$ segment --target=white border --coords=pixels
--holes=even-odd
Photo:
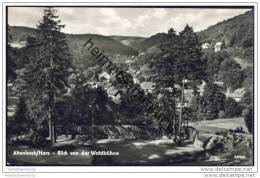
[[[2,133],[5,133],[6,119],[6,101],[6,83],[5,79],[6,71],[5,67],[6,62],[5,58],[6,54],[5,45],[6,39],[6,31],[5,27],[6,21],[5,7],[17,5],[18,6],[27,6],[32,5],[39,6],[50,5],[55,6],[59,5],[68,6],[74,5],[85,6],[148,6],[254,6],[255,40],[255,45],[254,50],[255,54],[254,58],[255,76],[254,86],[255,94],[255,135],[254,139],[255,147],[254,152],[255,166],[252,167],[253,172],[257,172],[258,164],[257,145],[258,147],[258,131],[256,127],[258,124],[257,120],[258,112],[258,93],[257,95],[258,87],[258,74],[257,70],[258,64],[257,60],[258,52],[258,38],[257,34],[258,18],[258,7],[256,3],[245,3],[241,2],[237,3],[233,2],[223,3],[198,3],[194,2],[186,3],[179,2],[172,3],[168,2],[164,3],[123,3],[119,2],[113,3],[103,2],[105,3],[89,3],[84,2],[78,3],[63,3],[59,2],[51,3],[38,3],[32,2],[28,3],[12,2],[2,3],[1,13],[3,14],[2,18],[2,34],[3,32],[1,48],[3,56],[1,67],[3,70],[1,74],[3,85],[0,90],[1,94],[2,117],[3,121],[2,130],[1,134],[2,138],[3,154],[1,154],[2,158],[2,165],[3,163],[2,171],[5,173],[11,172],[16,173],[18,172],[27,173],[68,172],[73,172],[77,173],[82,172],[97,172],[101,173],[122,172],[142,172],[140,173],[149,172],[159,172],[164,173],[168,172],[183,173],[201,173],[201,168],[213,168],[216,172],[221,173],[215,169],[223,166],[206,167],[204,166],[137,166],[79,166],[75,167],[65,166],[16,166],[5,166],[6,159],[5,141],[5,134],[2,135]],[[226,166],[223,168],[230,168],[236,166]],[[213,173],[210,170],[209,173]]]

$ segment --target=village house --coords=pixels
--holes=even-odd
[[[210,44],[208,43],[203,43],[201,47],[203,50],[208,49],[210,48]]]
[[[231,91],[228,87],[226,94],[225,92],[226,97],[231,98],[233,98],[236,102],[240,102],[243,97],[245,93],[246,92],[244,88],[240,88],[235,90],[236,91],[231,92]]]
[[[12,48],[21,48],[25,47],[27,42],[25,41],[19,41],[21,42],[17,42],[9,43]]]
[[[100,81],[105,80],[110,80],[110,76],[111,77],[107,72],[102,71],[102,73],[98,74],[98,77]]]
[[[119,103],[121,99],[121,95],[119,91],[118,93],[118,90],[113,87],[108,87],[107,90],[108,97],[110,97],[112,101],[118,104]]]
[[[214,51],[216,52],[220,51],[222,46],[222,42],[218,42],[215,44]]]
[[[140,84],[141,88],[146,92],[144,93],[151,93],[154,89],[155,83],[153,82],[145,81]]]

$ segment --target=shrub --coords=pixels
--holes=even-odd
[[[18,134],[22,134],[24,132],[28,130],[29,125],[29,121],[27,117],[27,113],[28,111],[26,103],[24,97],[20,97],[17,105],[17,109],[14,116],[14,120],[12,125],[14,132],[14,133]]]
[[[236,133],[245,133],[244,129],[242,128],[244,127],[238,127],[233,131]]]
[[[244,118],[249,112],[249,109],[248,108],[244,108],[246,109],[243,109],[241,114]]]
[[[246,114],[244,120],[245,118],[245,123],[247,128],[250,133],[253,133],[254,127],[254,115],[253,110],[254,109],[250,108],[248,113]]]
[[[221,88],[217,86],[218,85],[212,83],[208,83],[205,87],[205,88],[201,101],[201,105],[203,117],[209,120],[215,119],[219,117],[218,116],[219,111],[223,109],[225,98],[225,96]]]
[[[240,115],[241,113],[241,108],[237,102],[233,99],[231,98],[227,98],[225,102],[225,107],[224,107],[225,109],[226,117],[236,117]]]
[[[220,112],[219,110],[218,117],[219,118],[225,118],[226,116],[225,112],[222,110]]]

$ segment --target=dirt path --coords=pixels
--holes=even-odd
[[[47,148],[34,148],[26,146],[18,146],[10,147],[8,155],[10,164],[31,165],[171,165],[188,162],[197,161],[204,158],[204,151],[194,148],[192,144],[187,144],[183,146],[178,146],[171,141],[166,139],[154,140],[138,140],[116,139],[109,139],[89,141],[84,138],[80,138],[80,139],[63,141],[58,143],[51,147]],[[51,152],[50,156],[28,156],[13,155],[14,151],[46,151]],[[59,155],[58,152],[64,153],[67,152],[76,152],[80,153],[84,151],[85,152],[107,152],[118,153],[118,155],[91,155],[93,154],[85,155]]]

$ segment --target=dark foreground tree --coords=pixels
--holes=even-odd
[[[224,106],[226,117],[230,117],[231,118],[239,116],[241,113],[241,108],[237,102],[232,98],[228,98],[225,100],[225,104]]]
[[[32,42],[30,44],[27,48],[32,50],[34,55],[28,56],[31,58],[33,57],[23,70],[22,78],[25,82],[21,82],[24,86],[25,92],[28,97],[29,113],[31,118],[35,120],[38,125],[48,120],[49,124],[49,136],[53,144],[56,142],[55,123],[55,101],[65,93],[68,87],[67,80],[70,73],[71,62],[71,58],[66,40],[65,34],[60,31],[65,26],[60,24],[60,20],[58,20],[57,12],[53,7],[49,7],[44,10],[43,18],[37,27],[37,34],[36,39]]]
[[[17,109],[14,116],[14,120],[13,127],[15,130],[17,134],[21,134],[28,129],[29,123],[28,116],[27,118],[28,111],[27,106],[25,100],[25,99],[23,96],[19,98],[19,101],[17,105]]]
[[[201,102],[201,105],[203,117],[205,119],[211,120],[212,119],[216,119],[220,110],[223,110],[224,106],[225,96],[222,91],[221,88],[216,85],[212,83],[208,83],[205,88],[204,91]]]
[[[242,83],[244,79],[245,78],[243,73],[241,69],[241,66],[236,62],[235,61],[228,58],[221,63],[221,64],[219,73],[221,74],[221,78],[224,83],[224,87],[226,88],[230,88],[231,90],[235,90],[242,87]]]
[[[181,104],[178,125],[178,133],[180,136],[182,127],[183,117],[184,94],[184,92],[186,79],[187,81],[188,79],[190,87],[194,89],[194,93],[197,93],[197,87],[198,81],[205,80],[205,65],[202,60],[202,51],[198,36],[197,35],[193,30],[193,28],[187,25],[186,25],[183,31],[181,31],[179,35],[180,49],[180,53],[175,64],[176,64],[175,73],[178,75],[175,75],[176,83],[180,85],[182,91],[180,103]]]
[[[177,129],[173,127],[175,123],[176,125],[176,106],[175,106],[177,94],[176,96],[175,85],[176,84],[175,79],[175,63],[178,57],[179,53],[179,49],[178,36],[173,28],[172,28],[168,30],[167,39],[161,43],[160,48],[162,51],[163,56],[156,58],[151,61],[151,66],[153,73],[154,73],[158,74],[154,77],[153,76],[153,81],[156,83],[155,94],[159,94],[162,95],[161,100],[160,98],[158,102],[163,106],[164,111],[169,113],[170,120],[168,120],[168,129],[171,134],[173,134],[173,131]],[[162,120],[160,120],[158,125],[161,125]],[[161,128],[158,129],[162,130]]]
[[[14,62],[14,50],[9,43],[10,43],[11,39],[12,39],[11,32],[8,24],[8,32],[7,47],[7,62],[6,60],[7,68],[7,78],[8,82],[10,79],[11,81],[15,79],[16,75],[15,71],[16,65]]]
[[[164,54],[162,56],[152,63],[155,70],[158,75],[155,77],[155,81],[161,94],[169,98],[169,103],[171,106],[172,115],[174,119],[171,120],[175,122],[175,134],[176,140],[179,140],[181,132],[183,117],[184,95],[184,89],[187,88],[187,80],[189,81],[189,85],[196,91],[196,86],[199,80],[203,79],[204,73],[204,64],[201,58],[201,45],[199,41],[198,37],[191,27],[187,25],[184,29],[178,36],[175,31],[172,27],[168,32],[167,37],[164,42],[161,43],[160,48]],[[180,110],[179,119],[176,119],[176,115],[175,106],[177,99],[180,101]],[[178,92],[174,86],[179,85],[181,88],[181,92]],[[170,98],[173,98],[171,102]]]
[[[254,95],[253,90],[252,88],[248,89],[247,89],[243,96],[242,100],[241,98],[241,103],[244,107],[245,108],[249,107],[253,107],[254,98],[253,93]]]
[[[252,108],[250,108],[249,111],[245,116],[245,121],[246,127],[247,127],[249,132],[252,133],[253,133],[254,129],[254,113]]]
[[[53,7],[49,7],[44,10],[44,16],[37,29],[40,36],[40,45],[41,43],[40,54],[41,54],[40,58],[37,62],[38,73],[40,84],[45,89],[45,93],[47,97],[46,104],[48,109],[49,129],[49,135],[51,138],[52,143],[56,143],[55,124],[55,110],[54,112],[55,97],[59,97],[63,93],[65,92],[67,84],[67,79],[69,75],[69,69],[71,66],[71,57],[69,53],[68,46],[66,40],[65,34],[61,33],[61,29],[65,26],[60,24],[60,20],[58,20],[57,12]]]

